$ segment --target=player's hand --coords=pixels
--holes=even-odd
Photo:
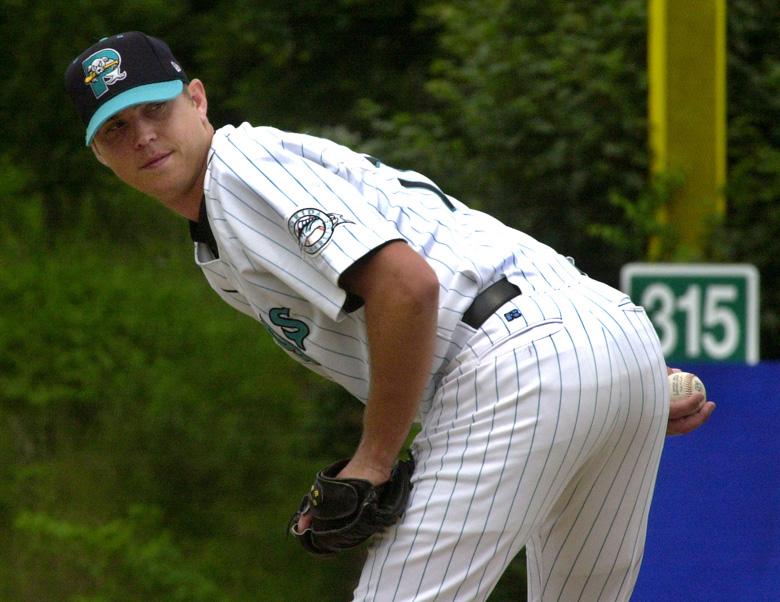
[[[353,458],[339,473],[335,478],[356,478],[370,481],[373,485],[377,486],[387,481],[390,477],[392,467],[386,470],[382,470],[371,466],[363,466]],[[296,530],[300,533],[311,527],[313,519],[311,509],[301,515],[297,523]]]
[[[363,478],[343,477],[338,476],[350,472],[346,468],[352,459],[339,460],[318,472],[313,484],[288,524],[288,532],[309,552],[318,556],[332,556],[341,551],[358,546],[374,535],[395,524],[405,512],[413,485],[411,481],[416,462],[410,452],[408,459],[396,461],[387,480],[379,486]]]
[[[696,409],[703,400],[704,396],[700,393],[695,393],[686,399],[670,403],[670,410],[666,433],[667,436],[671,436],[687,434],[697,429],[707,421],[717,405],[708,400],[697,413]],[[679,369],[671,368],[667,368],[667,373],[670,374],[681,371]]]
[[[670,404],[669,421],[668,419],[666,434],[668,436],[687,434],[698,428],[706,422],[716,407],[715,403],[708,401],[704,405],[698,412],[695,411],[703,399],[702,393],[695,393],[688,398]]]
[[[295,527],[298,532],[302,533],[311,527],[313,519],[311,510],[309,508],[305,513],[301,515]]]

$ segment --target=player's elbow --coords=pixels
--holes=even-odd
[[[438,311],[438,304],[440,285],[437,274],[424,258],[410,247],[405,245],[398,248],[404,252],[404,262],[395,265],[392,273],[394,277],[391,286],[410,303],[416,306],[420,312],[430,311],[433,307]]]
[[[436,273],[422,257],[411,251],[414,255],[406,258],[410,260],[401,269],[397,266],[386,273],[388,277],[374,299],[378,297],[381,303],[387,303],[389,308],[394,306],[395,311],[424,320],[430,319],[438,313],[439,294],[440,286]]]
[[[413,293],[414,297],[420,305],[422,311],[438,310],[438,305],[440,288],[440,284],[437,276],[435,272],[426,262],[419,275],[414,280],[414,289]]]

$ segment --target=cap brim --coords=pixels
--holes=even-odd
[[[150,102],[164,102],[177,97],[183,91],[184,83],[180,79],[171,81],[142,85],[122,93],[102,105],[91,118],[86,130],[86,146],[90,145],[96,132],[106,121],[119,112],[129,107]]]

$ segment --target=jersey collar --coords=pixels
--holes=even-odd
[[[199,217],[197,222],[189,221],[190,231],[190,235],[193,242],[206,244],[216,259],[219,257],[218,247],[209,223],[205,200],[205,197],[201,202],[199,212]]]

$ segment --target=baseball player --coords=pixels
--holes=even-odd
[[[325,139],[245,124],[214,129],[207,118],[207,99],[202,81],[189,80],[166,44],[138,31],[102,39],[75,59],[66,72],[66,85],[86,126],[86,145],[123,180],[189,219],[196,260],[213,289],[229,304],[260,322],[293,359],[345,388],[365,404],[363,436],[352,458],[323,473],[295,516],[292,531],[313,551],[325,551],[321,486],[343,486],[378,512],[395,478],[412,481],[399,489],[400,511],[373,537],[354,601],[484,601],[513,557],[526,545],[530,600],[628,601],[642,558],[648,512],[665,434],[689,432],[704,422],[715,407],[710,401],[697,415],[685,416],[700,400],[695,396],[670,408],[665,365],[653,327],[642,310],[621,293],[582,274],[570,260],[528,236],[462,204],[420,173],[399,170]],[[414,420],[421,424],[406,472],[397,470],[397,459]]]

